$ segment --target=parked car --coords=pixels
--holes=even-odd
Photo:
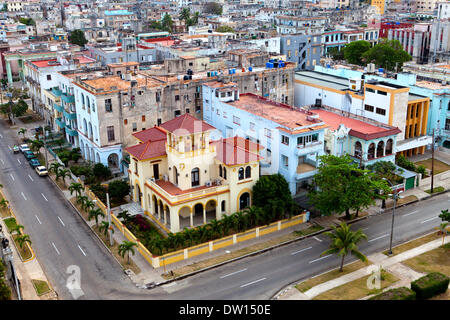
[[[24,155],[27,160],[29,160],[33,158],[36,158],[34,154],[31,150],[26,150],[25,152],[24,150]]]
[[[35,169],[36,173],[40,176],[44,176],[48,175],[48,172],[45,166],[37,166]]]
[[[13,153],[19,153],[20,150],[18,146],[16,145],[14,145],[12,149],[13,149]]]
[[[41,165],[39,160],[36,158],[32,158],[29,160],[29,164],[34,168],[35,168]]]
[[[27,144],[23,144],[19,146],[19,148],[20,152],[24,153],[22,152],[29,150],[30,150]]]

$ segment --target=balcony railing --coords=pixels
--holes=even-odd
[[[61,113],[64,112],[64,107],[63,109],[62,105],[59,105],[55,103],[54,105],[54,109],[59,112]]]
[[[59,88],[55,87],[57,88],[52,88],[52,93],[56,96],[58,97],[61,96],[62,92]]]
[[[60,128],[64,128],[66,126],[65,122],[63,122],[61,118],[57,118],[56,117],[55,122]]]
[[[70,113],[65,110],[63,112],[65,118],[69,120],[75,120],[76,118],[76,113]]]
[[[68,95],[64,93],[61,94],[61,99],[66,103],[74,103],[75,100],[73,95]]]

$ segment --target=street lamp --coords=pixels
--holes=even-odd
[[[392,244],[393,240],[394,222],[395,212],[397,197],[398,197],[397,188],[395,188],[394,191],[393,195],[394,203],[392,215],[391,232],[390,238],[389,255],[392,255]],[[395,187],[394,186],[391,181],[386,178],[381,178],[386,181],[390,184],[391,188]]]

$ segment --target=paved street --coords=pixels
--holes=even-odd
[[[7,130],[2,121],[0,127],[0,181],[4,186],[4,191],[21,223],[25,226],[25,232],[31,236],[33,248],[44,270],[61,299],[73,299],[65,285],[69,274],[65,272],[70,265],[78,265],[81,270],[81,288],[85,294],[79,299],[261,299],[269,299],[282,288],[289,284],[315,275],[336,267],[339,259],[334,256],[319,256],[328,247],[328,240],[325,234],[303,240],[256,256],[240,260],[206,272],[150,290],[137,289],[123,272],[118,264],[109,254],[55,187],[48,179],[38,177],[21,154],[14,154],[9,149],[15,142],[13,136],[17,134],[14,130]],[[442,209],[448,208],[450,199],[447,193],[396,210],[396,215],[394,243],[399,243],[429,232],[441,221],[437,217]],[[352,228],[362,228],[370,240],[361,244],[360,248],[366,255],[384,250],[388,247],[391,218],[390,212],[357,222]]]

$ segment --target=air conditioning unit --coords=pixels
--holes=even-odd
[[[152,177],[152,178],[149,179],[153,182],[156,182],[156,179]]]
[[[216,179],[215,182],[216,185],[221,185],[222,184],[222,180],[220,179]]]
[[[164,181],[168,181],[168,175],[163,175],[163,179]]]
[[[205,186],[207,187],[211,187],[212,186],[212,182],[210,181],[206,181]]]

